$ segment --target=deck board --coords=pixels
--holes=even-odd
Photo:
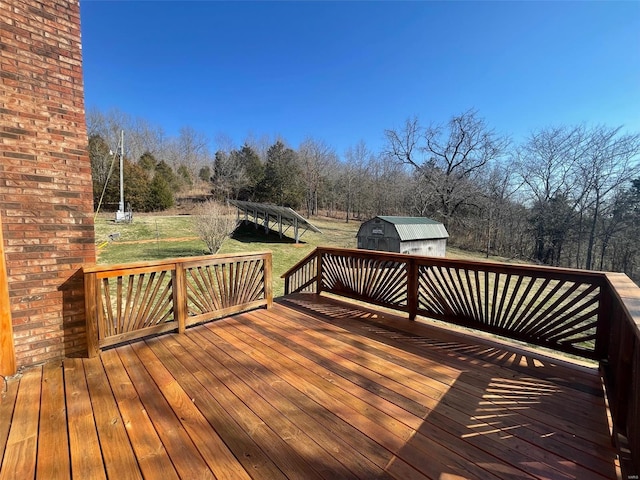
[[[355,435],[351,426],[339,420],[327,409],[318,409],[316,404],[306,395],[301,395],[292,387],[247,358],[242,351],[218,341],[218,337],[209,330],[204,329],[197,336],[199,346],[205,348],[207,353],[224,367],[229,369],[242,382],[233,382],[231,385],[245,404],[250,408],[271,428],[275,430],[291,451],[294,459],[300,457],[306,466],[298,465],[297,472],[309,471],[308,476],[330,477],[341,473],[346,474],[344,467],[335,457],[326,455],[319,447],[327,443],[332,446],[333,453],[340,457],[359,459],[357,450],[342,445],[340,449],[335,446],[335,436],[330,432],[340,432],[340,437],[361,441],[364,448],[368,449],[368,444],[361,438]],[[372,470],[364,470],[369,475],[373,474]],[[331,431],[325,431],[327,425]],[[215,345],[220,347],[210,348]]]
[[[96,358],[84,361],[86,378],[91,400],[94,419],[98,434],[102,454],[108,477],[112,478],[138,480],[143,478],[125,428],[115,399],[113,395],[100,359]]]
[[[2,463],[11,426],[12,420],[19,384],[19,380],[15,378],[11,379],[3,379],[3,390],[0,396],[0,466]]]
[[[69,441],[67,429],[67,421],[65,400],[63,371],[59,362],[52,362],[43,366],[42,389],[40,403],[40,424],[38,434],[37,467],[36,475],[38,479],[46,480],[51,478],[62,479],[69,479],[71,474],[70,467],[70,460],[68,455],[60,455],[60,452],[69,451]]]
[[[65,386],[65,402],[67,411],[69,439],[69,450],[71,465],[72,478],[77,479],[90,478],[98,480],[106,478],[105,466],[102,460],[102,454],[89,393],[83,360],[79,358],[71,358],[65,360],[63,369]]]
[[[411,375],[412,371],[398,367],[394,368],[387,366],[387,370],[378,369],[378,365],[372,367],[377,369],[380,378],[386,378],[384,376],[395,378],[394,382],[401,387],[396,389],[405,392],[417,392],[421,389],[422,385],[416,381],[416,375]],[[429,444],[425,449],[429,451],[432,455],[438,451],[438,447],[447,446],[454,451],[463,451],[468,458],[472,452],[469,446],[465,445],[463,449],[456,448],[455,443],[443,441],[440,445],[436,446]],[[427,444],[429,439],[438,435],[442,436],[446,436],[446,432],[442,429],[434,431],[433,426],[431,426],[428,437],[418,434],[413,440],[413,444],[423,445]],[[474,406],[469,404],[458,408],[458,410],[450,409],[447,419],[450,422],[460,421],[459,417],[465,418],[465,414],[461,413]],[[402,416],[404,422],[410,421],[409,425],[418,429],[424,420],[419,417],[410,418],[405,415]],[[367,365],[371,366],[375,363],[375,359],[369,358],[369,356],[361,353],[361,357],[358,361],[361,366]],[[523,451],[527,445],[523,446],[521,441],[516,438],[513,443],[519,444]],[[294,343],[301,344],[300,336],[289,338],[296,341]],[[442,390],[450,384],[450,379],[440,386]],[[508,474],[508,478],[512,478],[517,473],[511,470]],[[345,354],[349,355],[354,354],[353,349],[347,349]],[[275,343],[282,345],[286,340],[281,338]],[[422,400],[423,403],[431,403],[436,404],[432,398],[427,401]],[[494,451],[499,450],[499,455],[504,455],[504,449],[494,449]],[[538,460],[534,457],[524,459],[530,462]],[[440,452],[438,458],[446,456],[446,452]],[[290,356],[287,351],[282,351],[283,356]],[[346,368],[352,371],[356,369],[354,366]],[[443,395],[436,392],[435,396],[439,398]],[[482,477],[488,478],[489,475],[485,472]],[[434,382],[429,382],[431,389]],[[307,332],[312,332],[312,329],[308,329]],[[324,348],[321,344],[318,348]],[[432,458],[428,456],[422,458]],[[475,475],[480,475],[477,471]],[[361,367],[359,371],[363,371]],[[424,464],[421,468],[425,468]],[[419,359],[414,359],[414,362]],[[428,410],[425,415],[429,413]]]
[[[180,477],[187,479],[191,478],[214,479],[215,477],[200,454],[194,442],[182,425],[178,417],[178,413],[174,411],[162,392],[133,350],[132,346],[123,346],[118,349],[118,353],[148,415]],[[178,388],[174,383],[173,388]]]
[[[21,379],[17,394],[10,430],[0,472],[0,479],[35,478],[38,433],[38,422],[40,410],[40,404],[39,400],[41,392],[42,368],[27,371]]]
[[[145,478],[161,478],[170,480],[179,478],[171,460],[149,417],[146,412],[131,380],[127,374],[125,369],[116,350],[107,350],[100,355],[124,425],[127,431],[128,437],[137,459],[139,468]]]
[[[597,369],[490,339],[476,337],[332,299],[299,294],[280,301],[270,310],[259,309],[188,329],[185,334],[167,334],[113,348],[92,359],[70,359],[25,371],[20,380],[9,380],[0,403],[0,478],[137,478],[370,479],[604,479],[617,477],[618,463],[609,435],[603,392]]]
[[[315,441],[332,444],[332,452],[340,458],[350,458],[354,470],[363,476],[370,475],[382,477],[382,467],[375,467],[376,452],[366,437],[354,435],[354,441],[358,442],[359,448],[354,449],[352,445],[341,441],[341,437],[334,434],[347,431],[351,433],[352,427],[338,419],[327,410],[317,408],[314,402],[283,382],[265,382],[263,376],[257,375],[255,370],[248,369],[241,363],[233,361],[231,357],[223,358],[224,352],[220,351],[217,356],[221,365],[243,380],[239,385],[230,384],[238,393],[257,412],[261,403],[268,402],[262,408],[268,408],[264,416],[274,418],[276,422],[288,421],[294,430],[313,432]],[[212,346],[206,339],[206,330],[203,335],[198,336],[198,344],[203,350],[206,363],[210,363],[216,354],[212,350]],[[385,464],[386,459],[381,459],[379,463]],[[288,458],[293,451],[284,458],[289,463]],[[243,388],[246,381],[248,389]],[[284,418],[278,421],[278,415]],[[215,369],[224,373],[223,369]],[[290,471],[282,469],[286,474]],[[290,449],[285,443],[285,449]],[[313,415],[306,413],[313,411]]]

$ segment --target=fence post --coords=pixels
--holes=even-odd
[[[98,320],[100,316],[99,307],[100,309],[99,290],[97,287],[97,277],[96,273],[84,273],[85,308],[86,336],[88,357],[91,358],[96,356],[100,353],[98,333]]]
[[[409,316],[409,320],[415,320],[417,315],[418,303],[418,283],[417,276],[418,268],[415,259],[409,258],[407,264],[407,303]]]
[[[176,263],[172,275],[172,286],[174,317],[178,324],[178,333],[182,334],[185,330],[187,311],[186,273],[183,263]]]

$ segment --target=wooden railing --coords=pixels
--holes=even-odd
[[[606,358],[601,362],[613,423],[615,442],[622,446],[621,450],[629,452],[630,460],[635,467],[636,472],[640,471],[640,289],[626,275],[619,273],[607,273],[608,289],[610,293],[609,302],[605,313],[610,325],[609,345]]]
[[[358,250],[319,248],[285,274],[285,294],[301,291],[327,292],[406,312],[412,318],[421,315],[492,333],[565,352],[599,359],[607,343],[599,334],[606,335],[606,327],[598,328],[602,317],[604,276],[597,273],[563,269],[465,261]]]
[[[187,326],[262,306],[270,307],[272,303],[271,252],[246,255],[218,255],[116,265],[85,267],[84,271],[88,350],[90,356],[96,355],[101,348],[153,334],[174,330],[182,332]]]

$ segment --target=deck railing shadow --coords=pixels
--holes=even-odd
[[[640,289],[624,274],[585,271],[536,266],[512,265],[413,256],[380,252],[319,247],[284,274],[286,295],[297,292],[328,293],[407,313],[410,320],[419,315],[478,330],[549,349],[599,361],[613,422],[613,440],[621,452],[626,452],[634,471],[640,470]]]
[[[434,462],[430,476],[438,478],[463,472],[472,477],[481,478],[495,467],[497,477],[528,478],[532,474],[547,478],[561,477],[566,472],[567,458],[582,459],[574,465],[576,478],[616,478],[616,448],[603,449],[610,437],[602,387],[593,379],[593,370],[582,378],[576,374],[576,365],[522,348],[503,345],[490,339],[480,340],[464,334],[420,323],[417,328],[405,330],[400,318],[359,307],[353,308],[339,301],[319,303],[300,295],[278,300],[291,308],[333,324],[353,334],[342,341],[357,347],[359,337],[371,338],[408,354],[394,356],[393,361],[403,368],[421,373],[410,360],[410,355],[416,355],[441,367],[454,369],[461,372],[450,385],[445,395],[434,400],[435,407],[430,410],[416,410],[415,404],[403,398],[390,399],[410,412],[423,418],[423,422],[397,456],[406,458],[412,454],[403,450],[429,451],[442,461]],[[556,396],[566,398],[568,390],[594,403],[591,412],[578,413]],[[437,442],[465,445],[455,452],[464,456],[468,462],[456,466],[455,459]],[[507,457],[512,468],[497,460],[494,467],[486,463],[486,452],[503,461]],[[479,459],[484,463],[475,472],[470,470]],[[423,391],[428,392],[430,387],[425,383]],[[577,432],[574,422],[582,426]],[[442,469],[449,463],[451,470]]]

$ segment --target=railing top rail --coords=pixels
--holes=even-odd
[[[96,265],[83,266],[83,271],[85,274],[90,273],[97,273],[118,270],[127,270],[145,268],[150,268],[168,266],[185,263],[202,263],[202,264],[219,262],[228,259],[239,260],[237,259],[259,258],[272,254],[269,250],[240,255],[236,253],[228,254],[224,254],[206,255],[194,257],[184,257],[168,259],[134,262],[122,264]]]
[[[557,267],[509,263],[499,263],[490,261],[458,259],[452,259],[437,257],[418,256],[396,253],[367,250],[326,247],[318,247],[313,253],[326,253],[338,255],[346,255],[367,258],[385,259],[403,262],[412,261],[422,265],[432,265],[450,267],[456,267],[500,273],[520,274],[536,276],[550,276],[554,278],[568,278],[580,280],[589,283],[603,284],[605,280],[605,272],[595,271],[587,271]]]

